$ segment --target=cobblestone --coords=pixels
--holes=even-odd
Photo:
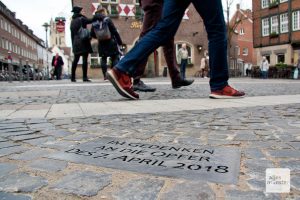
[[[156,200],[158,196],[159,191],[160,191],[164,184],[164,182],[165,181],[146,178],[142,179],[132,180],[129,182],[113,195],[113,197],[117,200],[138,200],[142,199],[149,200]]]
[[[97,195],[98,191],[102,189],[106,186],[110,184],[111,184],[111,175],[109,174],[100,174],[88,171],[76,171],[62,178],[62,179],[51,188],[56,189],[62,191],[63,193],[79,195],[80,196],[93,196]]]
[[[199,109],[186,111],[128,114],[100,115],[59,118],[43,119],[39,118],[7,119],[0,119],[0,200],[2,196],[8,199],[74,199],[78,200],[95,199],[153,199],[157,200],[196,199],[250,199],[300,199],[299,182],[300,165],[299,161],[300,149],[299,123],[300,103],[288,104],[279,103],[275,105],[260,105],[248,107],[234,108],[230,107],[204,110]],[[233,185],[205,182],[192,182],[170,176],[166,177],[96,166],[88,164],[75,164],[70,162],[41,158],[51,152],[62,152],[77,145],[103,137],[116,137],[122,139],[137,139],[143,142],[156,143],[169,143],[179,145],[204,145],[228,148],[237,148],[242,151],[238,184]],[[133,103],[125,100],[117,94],[111,85],[99,83],[86,84],[82,83],[64,85],[64,82],[51,81],[38,83],[24,83],[0,84],[0,112],[6,108],[22,109],[35,108],[60,103],[91,103],[104,102],[113,109],[114,103]],[[248,97],[254,97],[263,96],[271,101],[273,96],[282,95],[300,95],[300,82],[294,81],[270,80],[262,81],[254,79],[234,80],[234,86],[245,90]],[[170,84],[157,84],[154,79],[153,84],[158,90],[154,93],[141,93],[141,103],[148,102],[149,108],[157,102],[167,103],[159,100],[194,99],[205,100],[209,92],[208,82],[198,80],[190,87],[175,90],[171,89]],[[265,194],[265,169],[270,167],[291,169],[291,192],[287,194]],[[31,97],[24,95],[20,98],[13,94],[8,98],[1,96],[1,92],[21,93],[26,92],[33,94]],[[40,94],[49,91],[58,95],[46,97]],[[211,100],[211,104],[222,104],[223,100],[218,102]],[[27,194],[14,194],[21,191]],[[233,104],[239,100],[231,100]],[[176,106],[181,106],[182,100]],[[249,103],[258,103],[254,101]]]

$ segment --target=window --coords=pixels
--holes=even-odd
[[[188,52],[188,64],[192,64],[192,50],[191,46],[190,46],[187,44],[186,44]],[[177,45],[176,43],[176,55],[178,55],[178,52],[182,45],[182,43],[178,43]]]
[[[300,30],[300,11],[295,11],[297,12],[293,12],[292,17],[292,21],[293,19],[292,25],[293,31]]]
[[[269,27],[270,29],[269,25],[270,27],[269,22],[269,18],[264,18],[266,19],[262,19],[262,36],[269,36],[270,32]]]
[[[285,55],[283,54],[277,54],[277,63],[285,63]]]
[[[118,16],[119,12],[118,11],[118,0],[101,0],[101,4],[102,2],[101,6],[107,9],[109,15],[112,16]]]
[[[262,8],[266,8],[269,7],[269,0],[261,0],[261,6]]]
[[[240,56],[240,47],[238,46],[236,46],[237,56]]]
[[[7,32],[8,28],[8,25],[6,21],[4,21],[4,28]]]
[[[289,1],[287,0],[280,0],[280,3],[283,3]]]
[[[280,17],[280,32],[283,33],[287,33],[289,28],[288,25],[288,13],[283,13],[285,14],[281,14]]]
[[[241,28],[240,31],[240,35],[244,35],[245,33],[245,32],[244,28]]]
[[[248,54],[248,48],[243,48],[243,56],[247,56]]]
[[[0,22],[1,28],[4,29],[3,19],[1,17]]]
[[[277,33],[278,34],[279,33],[279,29],[278,16],[275,16],[271,17],[271,33]]]

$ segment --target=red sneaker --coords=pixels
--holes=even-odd
[[[114,67],[113,69],[108,71],[107,73],[107,77],[109,80],[113,85],[120,95],[126,98],[132,99],[135,100],[139,99],[139,94],[135,93],[133,89],[132,84],[131,77],[130,77],[126,74],[121,72],[117,69]]]
[[[239,98],[243,98],[245,94],[243,91],[239,91],[235,89],[228,85],[226,86],[221,90],[212,91],[210,95],[209,96],[210,98],[217,99],[224,99]]]

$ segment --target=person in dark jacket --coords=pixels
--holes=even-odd
[[[80,58],[81,55],[83,63],[82,65],[83,77],[83,81],[86,82],[90,82],[87,75],[88,64],[87,62],[89,53],[92,53],[92,47],[89,39],[84,40],[80,39],[80,37],[78,33],[81,27],[86,28],[87,24],[91,24],[93,19],[89,19],[84,16],[84,13],[81,7],[75,6],[74,6],[72,10],[73,13],[71,25],[70,27],[71,31],[72,46],[74,55],[74,59],[72,65],[71,80],[72,82],[76,82],[76,70],[78,62]]]
[[[99,55],[101,58],[101,66],[104,79],[105,81],[106,79],[107,65],[107,58],[110,57],[112,62],[112,66],[114,66],[118,63],[120,55],[120,53],[118,45],[122,45],[122,41],[120,36],[114,24],[111,19],[107,16],[107,10],[104,8],[99,8],[96,12],[93,19],[94,22],[97,21],[104,23],[107,23],[109,30],[111,34],[111,39],[100,41],[98,39],[98,49]],[[91,31],[91,35],[93,38],[97,38],[96,35],[95,30],[93,25]]]
[[[62,68],[64,64],[62,57],[58,55],[60,54],[56,53],[55,57],[54,55],[52,61],[52,65],[54,68],[54,72],[53,76],[57,77],[56,78],[56,80],[61,80]]]

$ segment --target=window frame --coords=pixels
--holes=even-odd
[[[292,31],[299,31],[300,29],[300,10],[295,10],[297,11],[293,11],[292,14]],[[295,22],[296,24],[295,20],[295,16],[293,15],[297,14],[297,20],[298,24],[297,22],[297,27],[295,27]]]
[[[280,14],[280,18],[279,16],[280,20],[279,20],[280,22],[280,33],[288,33],[289,31],[289,16],[287,12],[285,13]],[[283,25],[286,25],[286,31],[283,31]],[[286,21],[282,21],[284,20],[282,19],[286,19]],[[283,17],[284,15],[284,18]]]
[[[262,18],[261,21],[262,35],[262,37],[265,37],[270,35],[270,18],[268,17],[266,18]],[[267,23],[264,23],[265,20],[267,20]],[[267,32],[263,32],[266,30],[267,30]]]

